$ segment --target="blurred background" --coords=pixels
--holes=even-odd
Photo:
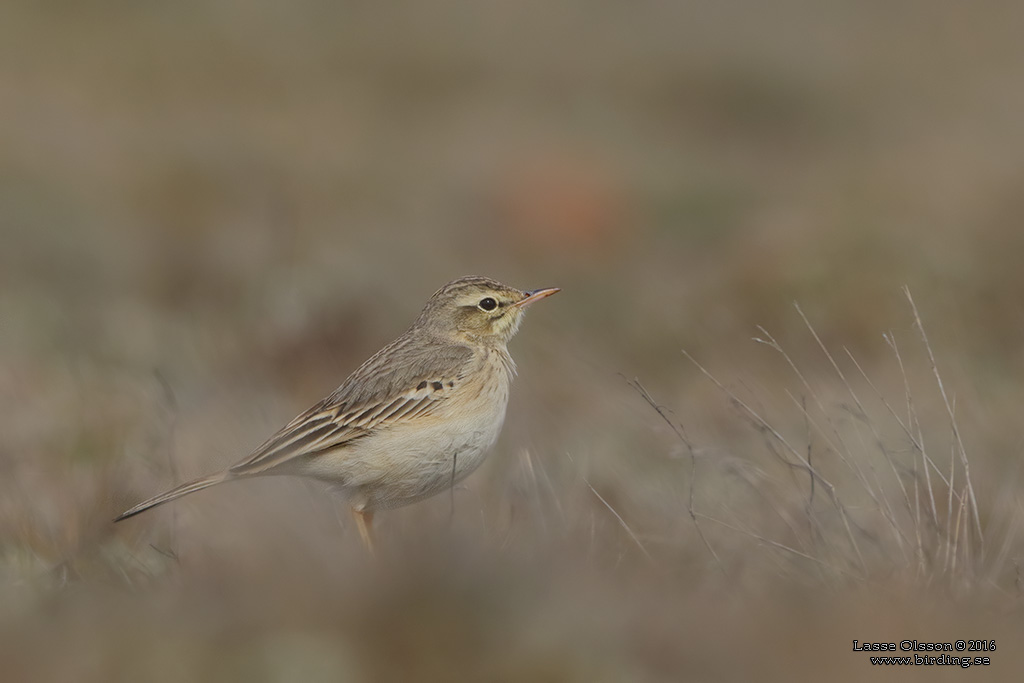
[[[1019,681],[1021,624],[1021,405],[1024,400],[1024,123],[1024,5],[1013,1],[783,2],[193,2],[5,2],[0,8],[0,658],[12,680],[446,680],[860,680],[875,673],[850,641],[996,639],[990,675]],[[534,308],[511,346],[520,368],[504,434],[488,463],[453,494],[378,516],[382,561],[368,561],[343,507],[315,484],[258,480],[197,495],[114,527],[108,520],[143,497],[236,461],[408,326],[430,294],[451,278],[485,274],[521,288],[560,286],[564,292]],[[901,678],[958,678],[956,667],[901,669]],[[902,286],[910,288],[928,338],[925,346]]]

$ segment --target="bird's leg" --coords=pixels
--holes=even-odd
[[[374,512],[371,511],[353,508],[352,512],[357,524],[361,539],[371,556],[375,556],[375,548],[372,524]]]

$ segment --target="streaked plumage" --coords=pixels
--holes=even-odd
[[[400,506],[436,494],[475,470],[502,427],[515,365],[505,346],[518,329],[525,306],[560,290],[548,289],[524,292],[482,276],[457,279],[434,293],[413,325],[404,334],[368,359],[333,393],[289,423],[243,460],[225,470],[185,484],[136,505],[119,516],[116,522],[193,492],[227,481],[254,476],[285,474],[307,476],[329,482],[346,496],[357,515],[365,540],[369,541],[369,525],[373,510]]]

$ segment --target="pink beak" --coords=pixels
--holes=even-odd
[[[560,288],[547,288],[530,291],[525,292],[526,297],[512,305],[513,307],[524,308],[529,305],[538,300],[545,298],[561,291]]]

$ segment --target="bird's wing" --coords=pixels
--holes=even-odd
[[[363,364],[330,396],[297,417],[270,438],[247,458],[229,469],[232,475],[252,475],[265,473],[295,458],[310,457],[342,447],[381,428],[431,414],[464,379],[466,368],[474,353],[468,347],[441,343],[411,343],[404,336],[383,349]]]

